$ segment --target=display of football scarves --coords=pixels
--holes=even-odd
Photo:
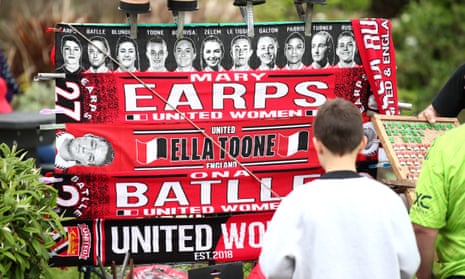
[[[68,237],[58,240],[51,262],[57,266],[80,265],[96,265],[100,258],[104,264],[121,264],[128,251],[136,264],[196,261],[224,262],[257,259],[260,246],[260,239],[273,212],[279,205],[280,200],[296,187],[317,178],[323,173],[312,142],[312,125],[319,106],[329,99],[340,97],[350,100],[359,108],[368,129],[370,125],[369,102],[376,101],[378,113],[393,115],[398,114],[394,47],[391,36],[391,21],[383,19],[312,22],[312,36],[329,34],[320,57],[312,56],[311,37],[304,37],[304,22],[268,23],[255,23],[254,37],[248,37],[246,24],[186,24],[180,39],[175,25],[140,25],[137,29],[137,40],[129,41],[130,31],[127,25],[79,24],[60,23],[56,27],[56,68],[60,69],[71,60],[79,64],[79,71],[56,80],[57,138],[57,154],[55,165],[56,188],[59,192],[57,211],[76,220],[65,223]],[[341,32],[353,32],[356,42],[356,50],[347,68],[339,67],[335,49],[337,37]],[[109,71],[101,74],[87,71],[91,65],[87,50],[93,41],[108,42],[110,49],[103,61]],[[377,161],[377,140],[374,134],[368,137],[375,142],[357,158],[360,167]],[[297,31],[306,42],[299,45],[301,57],[290,57],[297,41],[288,46],[286,38]],[[264,48],[257,51],[257,40],[266,35],[277,43],[269,54]],[[72,57],[62,46],[67,39],[81,50],[81,58]],[[259,66],[266,58],[272,58],[274,70],[260,70]],[[325,59],[326,68],[316,69],[310,66],[316,59]],[[298,69],[289,69],[289,63],[299,63]],[[178,70],[188,67],[192,70],[185,72]],[[93,45],[92,51],[98,51],[97,45]],[[157,72],[148,69],[164,69]]]

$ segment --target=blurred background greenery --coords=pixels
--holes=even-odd
[[[393,33],[398,69],[397,73],[399,96],[401,101],[413,104],[413,109],[402,113],[415,115],[429,103],[454,70],[465,60],[465,55],[461,53],[465,47],[465,24],[463,20],[465,16],[465,1],[439,0],[328,0],[326,5],[315,5],[314,20],[332,20],[371,17],[379,17],[391,19],[393,23]],[[53,44],[54,34],[47,31],[47,27],[51,27],[60,22],[127,23],[125,15],[117,9],[119,0],[34,0],[0,0],[0,46],[4,51],[23,92],[21,97],[16,99],[13,104],[16,110],[34,110],[53,105],[54,99],[53,85],[41,83],[37,85],[32,80],[36,72],[53,72],[54,69],[50,62],[49,53]],[[189,14],[193,23],[214,22],[238,22],[242,21],[239,9],[232,4],[234,0],[199,0],[199,10]],[[263,5],[255,6],[255,22],[290,21],[298,20],[292,0],[269,0]],[[151,0],[151,13],[139,15],[139,23],[169,23],[173,21],[171,13],[166,10],[166,0]]]

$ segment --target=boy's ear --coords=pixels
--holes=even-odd
[[[323,151],[323,145],[316,137],[312,137],[313,144],[315,148],[315,149],[317,152],[317,154],[321,154]]]
[[[366,145],[367,145],[368,139],[366,135],[363,135],[361,142],[359,146],[359,152],[360,152],[365,149]]]

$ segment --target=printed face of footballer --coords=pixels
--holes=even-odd
[[[190,66],[195,58],[195,53],[193,47],[189,41],[181,41],[183,42],[179,42],[175,50],[175,57],[177,64],[181,67],[186,67]]]
[[[65,42],[62,48],[63,50],[63,55],[64,63],[67,65],[77,65],[80,63],[80,59],[82,52],[81,48],[80,47],[76,42],[70,40]]]
[[[297,63],[301,61],[305,51],[305,45],[304,43],[301,39],[297,38],[291,38],[285,47],[285,56],[289,63]]]
[[[208,41],[207,43],[206,41],[203,50],[203,56],[206,63],[208,67],[214,67],[218,66],[221,61],[222,56],[223,56],[220,44],[218,42],[212,41]]]
[[[103,165],[108,152],[109,152],[109,148],[108,143],[98,138],[90,136],[84,136],[82,137],[76,138],[71,141],[69,146],[69,150],[73,157],[79,164],[84,165]]]
[[[251,50],[249,42],[245,39],[240,39],[238,40],[237,40],[233,47],[231,51],[232,58],[235,66],[242,66],[247,65],[247,64],[252,53]]]
[[[130,42],[124,42],[120,45],[117,58],[124,68],[129,69],[134,66],[134,64],[136,60],[136,50],[134,45]]]
[[[257,55],[263,64],[269,64],[275,61],[277,49],[275,43],[273,39],[269,37],[262,37],[264,38],[260,38],[257,44]]]

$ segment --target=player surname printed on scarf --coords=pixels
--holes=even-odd
[[[186,176],[175,175],[171,177],[162,175],[158,176],[126,176],[84,175],[63,175],[63,182],[55,184],[60,194],[57,202],[59,213],[81,219],[105,218],[112,219],[124,219],[184,215],[229,213],[259,212],[272,211],[276,209],[282,197],[289,193],[292,189],[319,177],[323,172],[321,168],[288,171],[265,171],[256,173],[259,181],[243,172],[231,178],[224,178],[221,173],[215,174],[210,178],[191,179]]]
[[[103,123],[166,123],[183,121],[184,117],[196,122],[207,121],[273,119],[282,118],[313,117],[317,108],[327,100],[337,96],[350,99],[365,112],[368,98],[365,93],[368,85],[361,67],[352,69],[332,69],[308,72],[296,71],[285,71],[254,73],[158,73],[152,76],[141,73],[136,74],[139,81],[124,73],[82,74],[80,80],[73,81],[69,80],[63,84],[57,82],[56,88],[57,108],[64,112],[56,120],[62,122]]]
[[[57,147],[56,172],[78,173],[103,173],[107,175],[161,175],[168,176],[176,174],[183,174],[193,178],[202,178],[211,177],[211,173],[217,173],[222,172],[224,177],[234,177],[244,170],[241,166],[245,166],[251,171],[280,169],[284,166],[296,168],[307,168],[318,167],[319,163],[311,139],[311,118],[295,118],[288,119],[241,121],[199,122],[196,129],[185,123],[174,123],[170,125],[155,124],[147,125],[135,124],[131,125],[115,124],[109,130],[107,124],[86,124],[70,123],[65,125],[65,129],[57,130]],[[65,143],[61,145],[61,138],[65,136],[76,139],[88,138],[92,137],[105,140],[112,155],[112,160],[104,164],[95,163],[91,165],[59,163],[61,154],[71,152],[74,146]],[[77,152],[85,153],[77,148]]]

